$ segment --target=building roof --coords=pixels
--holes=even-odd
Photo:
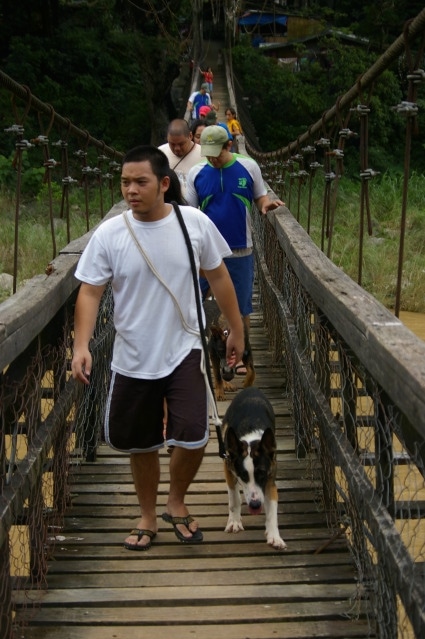
[[[367,46],[370,41],[366,38],[357,36],[332,29],[326,29],[326,30],[313,34],[302,37],[291,39],[284,42],[280,42],[260,43],[259,48],[264,49],[275,49],[292,47],[298,43],[305,43],[317,40],[327,36],[334,37],[342,41],[350,42],[353,44]]]
[[[273,12],[266,12],[251,10],[242,15],[238,20],[238,25],[243,26],[251,26],[271,24],[279,24],[284,26],[287,24],[288,16],[281,14],[277,14]]]

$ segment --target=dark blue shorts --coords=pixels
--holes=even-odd
[[[225,258],[223,260],[227,267],[235,289],[238,301],[239,309],[242,316],[246,316],[251,314],[253,310],[252,301],[254,278],[254,255],[252,252],[250,255],[239,257]]]
[[[236,292],[240,312],[243,317],[251,314],[253,310],[252,301],[254,278],[254,253],[246,256],[229,258],[224,258],[224,262],[228,270]],[[207,298],[210,287],[207,279],[201,277],[199,278],[203,301]]]
[[[147,452],[162,448],[165,444],[190,449],[202,448],[207,444],[209,433],[209,422],[206,385],[204,376],[200,369],[201,350],[193,350],[168,377],[152,380],[132,378],[113,372],[107,401],[105,421],[105,439],[112,448],[125,452]],[[167,426],[164,434],[164,398],[167,402]]]

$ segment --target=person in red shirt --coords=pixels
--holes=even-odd
[[[209,86],[209,92],[212,99],[213,87],[213,83],[214,75],[212,70],[210,66],[204,71],[200,68],[199,69],[200,72],[203,76],[205,84],[206,82]]]

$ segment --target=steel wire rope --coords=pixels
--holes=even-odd
[[[422,40],[415,59],[412,58],[410,46],[410,41],[407,33],[410,21],[405,26],[401,37],[406,38],[405,50],[408,66],[408,91],[406,109],[398,111],[406,116],[405,152],[404,163],[404,174],[402,196],[402,205],[400,225],[400,234],[395,303],[394,313],[396,317],[399,317],[400,312],[404,254],[404,247],[407,212],[407,207],[408,187],[410,168],[410,159],[412,135],[417,125],[417,109],[416,100],[418,83],[424,80],[423,73],[415,75],[415,71],[419,71],[418,66],[423,57],[425,42],[425,33],[422,33]]]
[[[17,139],[15,146],[15,153],[12,165],[16,170],[17,175],[16,186],[16,195],[14,225],[14,244],[13,267],[13,275],[12,292],[16,294],[17,286],[18,257],[19,227],[21,200],[22,166],[23,166],[22,157],[23,151],[29,143],[23,139],[24,127],[23,125],[32,105],[33,100],[33,96],[29,87],[22,85],[23,92],[27,101],[23,115],[19,117],[16,105],[15,94],[12,95],[12,109],[15,120],[9,130],[16,133]]]
[[[49,146],[49,136],[54,120],[55,109],[50,104],[50,120],[46,129],[42,123],[42,114],[38,111],[38,122],[40,126],[40,135],[30,141],[37,146],[41,146],[44,159],[43,165],[45,169],[44,182],[47,183],[48,195],[49,221],[52,244],[52,259],[56,258],[57,251],[56,236],[55,231],[53,211],[53,204],[52,187],[51,170],[58,164],[50,157]]]
[[[351,114],[349,109],[345,120],[343,122],[341,112],[339,107],[340,101],[340,97],[337,98],[336,105],[337,110],[336,117],[339,127],[339,131],[338,146],[333,151],[329,152],[335,159],[336,167],[336,179],[334,185],[331,204],[328,234],[327,256],[330,258],[331,254],[332,243],[337,196],[340,176],[341,177],[344,170],[343,163],[345,142],[346,138],[343,132],[348,131],[348,124]]]
[[[0,69],[0,86],[10,90],[14,96],[24,100],[28,99],[28,92],[31,93],[28,87],[15,81]],[[102,149],[112,157],[122,159],[124,153],[117,151],[114,147],[104,146],[103,142],[89,135],[89,141],[91,145],[97,148]],[[31,94],[31,101],[30,108],[45,114],[50,115],[51,111],[51,105],[42,101],[35,96]],[[69,127],[70,134],[74,135],[79,138],[86,140],[88,132],[81,129],[74,124],[70,124]],[[55,112],[54,121],[56,125],[64,127],[68,126],[69,120]]]
[[[395,62],[405,49],[405,43],[413,41],[417,37],[425,31],[425,9],[424,7],[417,16],[408,23],[404,33],[397,38],[392,44],[346,93],[341,96],[340,101],[340,108],[342,109],[350,105],[359,94],[359,89],[363,89],[369,86],[372,82]],[[320,130],[324,122],[326,123],[334,119],[337,111],[336,105],[333,105],[321,118],[309,127],[308,131],[301,135],[298,139],[279,149],[284,157],[288,157],[293,151],[298,143],[303,143],[307,142],[309,138]],[[263,153],[252,147],[248,141],[247,149],[256,158],[261,158],[266,159],[272,157],[276,151]]]

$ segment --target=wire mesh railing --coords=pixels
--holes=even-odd
[[[318,507],[326,513],[332,539],[344,535],[357,567],[357,598],[353,598],[353,615],[363,599],[368,602],[371,631],[381,638],[423,637],[425,630],[425,585],[423,567],[425,556],[425,512],[423,507],[425,467],[424,368],[425,345],[388,311],[330,262],[313,243],[289,213],[277,214],[265,220],[254,214],[260,298],[269,335],[276,359],[285,361],[293,405],[296,446],[299,457],[308,457],[312,489],[316,495]]]
[[[104,293],[91,346],[96,365],[93,385],[84,389],[71,378],[70,369],[72,338],[74,292],[31,342],[4,370],[1,376],[0,402],[1,410],[0,467],[0,636],[5,639],[21,636],[23,627],[31,619],[37,608],[45,587],[48,562],[56,545],[64,541],[62,534],[64,513],[70,505],[70,480],[82,460],[95,459],[97,446],[102,435],[104,408],[109,380],[113,336],[111,288]],[[68,261],[68,256],[59,256],[55,263],[60,269],[61,260]],[[11,327],[6,309],[1,321]],[[35,310],[31,299],[28,304]],[[74,263],[79,259],[75,254]]]

